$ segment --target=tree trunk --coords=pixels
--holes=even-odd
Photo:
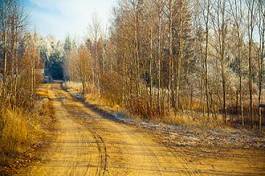
[[[209,39],[209,22],[210,6],[210,0],[208,0],[207,3],[207,9],[206,24],[205,22],[206,28],[206,43],[204,64],[205,73],[204,77],[205,81],[205,94],[206,100],[207,114],[208,118],[210,116],[209,99],[208,81],[208,55]]]
[[[161,6],[159,9],[159,22],[158,37],[158,98],[157,96],[158,108],[159,113],[161,116],[161,56],[162,58],[161,51],[161,25],[162,27],[161,22],[161,9],[160,11]]]
[[[153,87],[152,88],[153,84],[153,78],[152,74],[153,74],[152,70],[153,54],[153,30],[151,26],[150,33],[150,54],[149,67],[150,83],[149,91],[150,101],[150,113],[151,113],[153,105],[153,100],[152,93],[153,95],[152,91]]]

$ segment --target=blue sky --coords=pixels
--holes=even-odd
[[[111,20],[112,10],[118,0],[22,0],[22,2],[26,11],[29,15],[29,26],[30,30],[35,30],[42,35],[46,36],[51,35],[61,40],[65,38],[65,36],[70,35],[77,39],[81,39],[83,36],[88,35],[88,27],[92,20],[93,16],[97,16],[103,28],[109,25],[109,21]]]

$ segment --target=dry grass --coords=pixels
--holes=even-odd
[[[104,109],[106,109],[112,111],[122,111],[123,108],[117,104],[112,102],[96,93],[92,94],[90,94],[86,95],[85,100],[89,100],[90,103],[95,104],[99,106],[104,107]]]
[[[81,92],[82,90],[82,84],[81,83],[73,82],[65,82],[63,85],[64,88],[66,89],[70,89],[75,92]]]
[[[164,122],[168,124],[179,125],[180,125],[203,128],[207,127],[208,128],[216,128],[223,127],[225,126],[223,122],[222,117],[221,115],[216,117],[209,117],[201,115],[197,114],[199,113],[183,112],[175,113],[171,112],[170,115],[167,116],[161,119]]]
[[[98,105],[108,109],[112,111],[118,111],[122,110],[122,106],[121,108],[118,104],[111,101],[106,98],[102,97],[96,89],[96,88],[91,85],[88,85],[87,90],[88,88],[87,92],[90,92],[85,96],[85,100],[89,100],[90,103]],[[72,93],[77,94],[81,94],[82,90],[82,85],[81,83],[71,82],[67,82],[63,84],[63,88],[70,91]]]
[[[9,153],[15,153],[21,151],[23,151],[23,146],[27,144],[29,142],[28,137],[29,132],[28,127],[26,120],[21,112],[17,111],[6,110],[6,112],[4,112],[2,116],[3,120],[3,128],[1,137],[2,149],[4,152]]]
[[[54,121],[53,116],[53,110],[52,105],[48,99],[43,99],[36,102],[34,110],[30,112],[25,111],[21,109],[12,110],[8,109],[2,110],[0,113],[0,166],[6,166],[11,165],[25,156],[26,153],[34,146],[38,146],[43,141],[46,136],[48,128],[52,123]],[[39,92],[44,96],[48,96],[47,92],[43,91],[44,92]],[[0,171],[1,174],[1,168]]]
[[[39,88],[36,93],[37,96],[42,97],[48,97],[48,89],[43,88]]]
[[[2,128],[1,132],[0,141],[1,150],[0,148],[1,156],[1,157],[0,161],[1,165],[8,165],[13,162],[14,158],[19,155],[25,152],[39,137],[43,133],[39,125],[39,124],[31,114],[26,113],[21,110],[11,110],[7,109],[1,113]],[[28,119],[33,119],[31,120]]]

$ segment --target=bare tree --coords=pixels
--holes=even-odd
[[[255,0],[246,0],[247,10],[247,16],[248,36],[248,63],[249,71],[248,69],[249,93],[249,110],[252,124],[253,126],[254,121],[253,102],[253,73],[252,69],[253,65],[252,64],[253,56],[252,50],[253,52],[253,35],[255,23],[255,12],[254,14],[255,6]]]
[[[263,79],[264,64],[263,62],[265,55],[264,51],[265,43],[265,36],[264,38],[265,32],[265,5],[264,1],[260,0],[258,2],[258,28],[260,41],[259,42],[259,50],[258,65],[259,71],[258,75],[259,79],[258,84],[259,89],[258,94],[258,106],[262,105],[261,104],[262,91]],[[262,115],[260,110],[259,113],[259,127],[261,131],[262,125]]]
[[[208,74],[208,58],[209,40],[209,27],[210,15],[210,11],[211,1],[209,0],[204,0],[203,5],[204,5],[203,10],[204,19],[205,25],[205,33],[206,37],[205,42],[205,52],[203,68],[204,68],[204,82],[206,102],[207,112],[208,118],[210,114],[209,96],[209,91]]]
[[[242,26],[244,18],[243,11],[242,2],[243,4],[242,0],[230,0],[229,3],[231,10],[231,15],[235,26],[237,43],[237,56],[236,56],[239,62],[238,64],[239,70],[239,84],[240,108],[240,112],[241,122],[244,127],[245,120],[244,119],[244,117],[243,100],[242,81],[243,74],[242,71],[242,54],[243,36],[243,29],[242,31],[243,26]]]

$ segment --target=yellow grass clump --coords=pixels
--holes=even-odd
[[[213,128],[224,127],[224,125],[221,114],[216,117],[208,117],[203,115],[184,113],[181,112],[177,113],[172,112],[167,116],[162,118],[162,121],[169,124],[178,125],[190,126],[197,127],[205,128],[205,127],[209,128]]]
[[[24,151],[27,147],[27,146],[31,144],[31,139],[30,135],[31,131],[33,131],[34,128],[29,124],[27,118],[26,120],[25,115],[22,111],[18,110],[15,111],[11,110],[7,110],[2,113],[1,117],[2,121],[2,127],[0,140],[2,152],[7,153],[19,153]]]
[[[17,158],[18,158],[28,151],[32,146],[42,141],[45,136],[45,131],[44,127],[51,123],[51,118],[47,118],[52,112],[47,113],[48,104],[44,106],[41,111],[35,112],[26,112],[20,109],[13,110],[7,109],[0,112],[0,165],[8,165],[15,162]]]

